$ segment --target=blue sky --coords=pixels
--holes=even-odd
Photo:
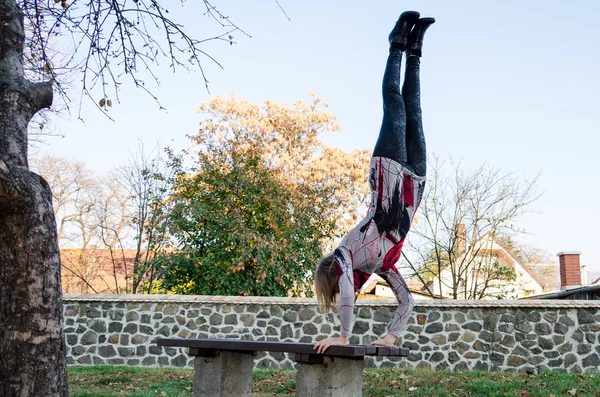
[[[537,212],[521,218],[519,225],[531,233],[517,239],[525,244],[533,244],[554,254],[561,251],[582,251],[582,263],[600,271],[600,224],[598,159],[600,115],[599,45],[600,31],[600,3],[582,0],[569,2],[549,1],[386,1],[368,2],[350,1],[278,0],[291,20],[287,20],[275,2],[234,0],[214,3],[252,37],[234,33],[235,45],[209,43],[205,49],[223,65],[224,70],[206,63],[211,93],[207,92],[199,72],[170,71],[165,59],[157,69],[162,85],[152,88],[166,110],[160,110],[150,97],[128,84],[120,90],[121,103],[113,103],[109,120],[84,101],[83,122],[76,120],[76,114],[56,119],[56,127],[65,138],[53,138],[34,152],[55,154],[82,161],[99,173],[126,162],[140,138],[149,146],[160,140],[161,145],[184,149],[188,143],[186,135],[195,133],[200,117],[195,111],[198,105],[215,95],[236,94],[255,103],[266,99],[288,102],[306,98],[311,91],[327,102],[343,128],[340,133],[322,137],[325,142],[345,149],[373,147],[382,116],[380,84],[388,48],[387,37],[401,11],[413,9],[438,20],[427,33],[421,70],[423,115],[429,153],[460,158],[472,168],[485,163],[531,178],[542,169],[539,187],[542,197],[532,208]],[[193,1],[169,10],[173,19],[181,20],[191,35],[204,38],[217,32]]]

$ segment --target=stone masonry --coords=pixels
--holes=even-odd
[[[339,330],[337,315],[318,313],[315,299],[293,298],[185,296],[165,295],[84,295],[66,294],[64,298],[65,330],[69,365],[120,364],[147,366],[192,366],[192,360],[182,348],[160,348],[155,343],[156,337],[208,338],[236,338],[254,340],[294,341],[312,343],[325,336],[331,336]],[[417,302],[405,333],[398,344],[411,350],[408,359],[380,358],[365,358],[366,367],[405,366],[455,370],[501,370],[531,372],[547,369],[574,372],[597,372],[600,364],[600,301],[466,301],[433,300]],[[393,300],[366,299],[357,301],[351,344],[367,344],[385,334],[396,306]],[[260,354],[255,359],[256,368],[293,369],[293,359],[282,353]]]

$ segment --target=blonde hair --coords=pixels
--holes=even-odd
[[[338,273],[334,260],[334,253],[332,252],[322,258],[318,264],[314,275],[315,283],[315,291],[319,307],[323,311],[328,312],[337,301],[337,296],[339,292]]]

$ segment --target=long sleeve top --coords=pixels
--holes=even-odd
[[[415,213],[421,200],[425,183],[425,177],[418,176],[394,160],[382,157],[372,157],[370,165],[370,173],[371,201],[367,215],[357,226],[346,235],[335,251],[335,259],[338,270],[340,292],[338,302],[341,336],[347,336],[351,334],[355,298],[360,288],[373,273],[382,276],[391,287],[399,303],[394,319],[388,332],[397,335],[401,330],[399,324],[403,326],[408,315],[405,303],[410,299],[412,311],[412,298],[404,281],[394,265],[399,259],[404,240],[409,230]]]

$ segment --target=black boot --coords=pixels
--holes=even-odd
[[[424,35],[428,27],[435,22],[435,18],[420,18],[414,25],[409,37],[407,48],[407,56],[422,56],[422,48]]]
[[[399,49],[399,50],[403,51],[406,49],[410,32],[414,25],[419,19],[420,14],[415,11],[407,11],[402,13],[397,22],[394,28],[389,36],[389,40],[391,48]]]

